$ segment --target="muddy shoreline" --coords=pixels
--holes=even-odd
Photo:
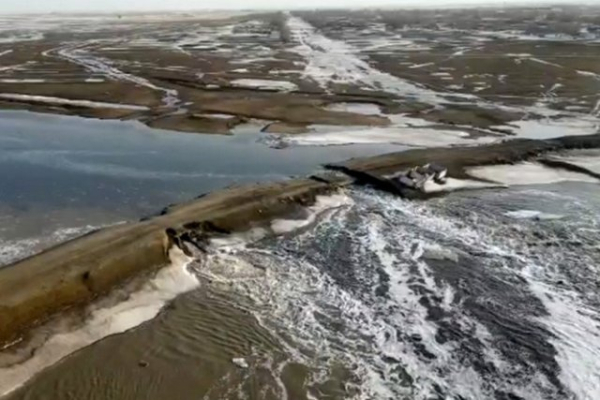
[[[464,131],[474,138],[482,136],[501,137],[519,133],[522,120],[534,121],[549,114],[560,118],[597,116],[599,71],[593,59],[597,53],[596,36],[566,35],[554,40],[528,35],[528,24],[539,16],[521,11],[489,10],[490,18],[450,11],[426,13],[410,19],[392,12],[351,12],[241,13],[173,15],[147,20],[135,15],[126,23],[118,15],[91,16],[91,23],[73,15],[45,21],[0,19],[0,107],[100,119],[136,120],[150,126],[191,133],[228,134],[251,120],[259,120],[263,130],[275,134],[298,134],[347,127],[391,128],[399,115],[417,119],[409,124]],[[346,111],[329,108],[347,103],[354,107]],[[580,32],[595,28],[587,22],[581,21]],[[360,112],[360,105],[372,106],[370,112]],[[569,44],[568,61],[564,53],[564,42]],[[534,40],[522,41],[516,31]],[[549,31],[560,30],[561,26],[548,26]]]
[[[352,160],[342,164],[327,166],[346,174],[332,173],[279,183],[240,187],[214,192],[187,203],[166,208],[158,215],[136,222],[96,231],[0,269],[0,320],[11,322],[0,324],[0,343],[11,343],[28,331],[62,310],[85,305],[142,272],[155,270],[169,263],[168,250],[175,245],[185,250],[184,242],[201,250],[206,241],[212,236],[245,231],[276,218],[292,214],[299,209],[314,204],[316,196],[329,194],[344,186],[354,183],[373,185],[389,192],[383,175],[432,162],[446,166],[450,177],[460,179],[471,178],[465,170],[470,167],[514,163],[521,161],[537,160],[546,155],[572,149],[600,148],[600,134],[588,136],[566,137],[549,140],[515,140],[486,146],[422,149]],[[564,169],[569,165],[549,163],[549,167]],[[582,172],[581,167],[573,166],[572,171]]]

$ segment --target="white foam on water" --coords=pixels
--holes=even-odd
[[[559,377],[564,385],[574,393],[577,400],[597,400],[600,396],[600,315],[597,310],[592,310],[580,302],[576,293],[558,292],[555,287],[549,286],[533,279],[530,280],[531,288],[542,301],[550,315],[541,320],[556,337],[551,341],[558,351],[557,360],[560,364],[561,370]]]
[[[544,213],[540,211],[536,210],[518,210],[516,211],[506,212],[505,215],[512,218],[519,219],[530,219],[547,220],[560,219],[564,217],[561,215]]]
[[[383,261],[383,265],[389,265],[386,271],[390,276],[390,290],[396,303],[402,304],[412,297],[413,308],[421,308],[420,313],[414,314],[412,318],[397,324],[422,337],[428,351],[436,355],[435,361],[426,362],[410,352],[395,356],[404,360],[412,358],[413,367],[410,371],[416,380],[429,385],[438,384],[449,394],[458,395],[464,398],[490,398],[489,386],[472,367],[463,365],[455,359],[456,353],[462,351],[453,345],[439,343],[435,336],[439,328],[434,322],[429,322],[424,308],[420,303],[421,296],[410,287],[408,270],[404,279],[400,278],[399,272],[400,260],[391,263],[384,260],[391,257],[388,248],[396,248],[400,245],[404,246],[404,256],[416,261],[425,287],[444,298],[440,306],[457,317],[456,322],[467,331],[472,331],[477,339],[484,343],[486,361],[504,373],[511,369],[491,344],[493,338],[486,328],[460,311],[460,306],[454,302],[454,289],[437,283],[422,257],[440,259],[457,260],[458,255],[454,250],[447,248],[432,240],[393,230],[392,232],[382,224],[378,229],[378,238],[383,244],[377,252]],[[439,232],[449,236],[457,235],[472,243],[479,243],[478,233],[468,227],[458,227],[453,221],[447,220],[417,205],[394,200],[384,207],[391,212],[400,212],[404,214],[408,223],[417,223],[429,227],[428,230]],[[434,387],[419,386],[419,398],[428,398],[435,395]],[[530,392],[531,388],[514,384],[508,389],[517,392]],[[529,399],[540,398],[538,395],[530,394]],[[397,238],[390,241],[390,233]],[[404,311],[400,315],[412,315]],[[416,243],[416,248],[409,248]]]
[[[0,51],[0,57],[1,57],[8,54],[12,53],[14,51],[11,49],[7,49],[9,50]]]
[[[580,294],[559,289],[544,283],[550,273],[547,265],[538,265],[522,253],[516,254],[513,241],[521,239],[507,237],[499,240],[494,234],[495,229],[476,230],[472,226],[462,226],[433,213],[423,213],[423,209],[415,205],[405,205],[402,210],[407,215],[414,214],[419,224],[450,238],[457,239],[501,257],[515,257],[528,265],[524,271],[514,271],[527,281],[532,291],[543,303],[550,315],[539,319],[556,336],[549,341],[558,349],[557,360],[561,368],[560,377],[563,384],[573,392],[576,400],[588,400],[597,399],[600,393],[600,314],[579,301]],[[535,390],[535,386],[515,387],[513,382],[508,382],[507,389],[527,399],[544,399],[543,395]],[[497,355],[492,355],[493,363],[501,370],[510,370],[510,366],[503,365]],[[536,382],[543,387],[548,383],[544,377],[537,375],[530,382]],[[487,396],[474,395],[477,392],[467,392],[464,398],[487,398]],[[552,264],[557,262],[550,257],[544,261]],[[397,206],[399,202],[393,201],[390,206]],[[382,237],[389,237],[388,231]],[[596,270],[595,266],[590,266],[591,270]]]
[[[265,270],[261,268],[257,268],[251,263],[235,255],[237,251],[244,249],[247,244],[261,239],[268,234],[263,230],[254,233],[252,238],[248,239],[248,236],[241,236],[237,235],[232,238],[210,241],[216,250],[214,254],[208,254],[205,259],[201,269],[196,272],[198,276],[209,280],[212,285],[226,285],[225,287],[235,284],[243,284],[249,280],[259,279],[265,276]]]
[[[353,232],[353,243],[368,253],[372,252],[375,258],[369,257],[369,268],[352,268],[352,273],[365,273],[361,279],[370,280],[377,276],[375,266],[381,265],[388,276],[389,290],[387,297],[373,297],[374,303],[335,281],[317,265],[302,257],[281,255],[278,250],[237,248],[233,251],[214,253],[204,269],[220,275],[224,265],[236,265],[235,272],[230,266],[226,273],[227,280],[241,276],[229,290],[234,290],[252,300],[251,310],[260,325],[281,342],[292,362],[306,364],[312,371],[305,386],[309,388],[331,380],[331,367],[341,364],[361,382],[345,384],[357,392],[352,398],[361,399],[410,397],[421,400],[436,395],[436,384],[447,393],[465,398],[492,398],[489,387],[472,367],[456,362],[454,353],[460,350],[453,344],[440,344],[436,338],[438,326],[427,317],[427,310],[420,301],[422,296],[412,288],[415,276],[409,267],[416,262],[419,276],[427,289],[442,296],[444,309],[452,310],[455,295],[452,287],[438,285],[422,256],[454,259],[458,256],[453,250],[416,236],[408,229],[391,229],[384,221],[396,212],[404,213],[410,219],[450,236],[458,229],[452,222],[424,212],[422,206],[396,199],[364,196],[356,205],[366,219],[357,232]],[[435,359],[424,359],[410,343],[397,337],[398,332],[408,335],[418,335],[425,348],[435,355]],[[484,327],[466,317],[457,322],[472,329],[482,343],[489,343],[491,336]],[[492,347],[486,345],[485,360],[505,372],[509,368]],[[325,222],[332,229],[345,230],[346,211]],[[394,381],[400,366],[412,377],[410,386],[406,387]],[[530,399],[540,399],[531,387],[523,386],[509,389]],[[467,227],[462,228],[461,235],[476,243],[480,240],[478,232]],[[242,270],[256,270],[255,263],[265,270],[263,274],[249,273]],[[313,231],[302,233],[299,240],[311,238]],[[249,263],[244,256],[249,250],[253,256]],[[336,321],[333,329],[323,321]],[[388,364],[388,358],[397,360],[398,365]],[[368,282],[364,286],[375,290]],[[309,398],[319,398],[312,393]]]
[[[477,233],[478,245],[501,257],[514,257],[525,264],[525,269],[515,272],[521,277],[525,279],[532,292],[541,300],[549,315],[536,318],[554,335],[549,340],[558,351],[556,359],[560,367],[559,380],[573,393],[566,398],[581,400],[592,400],[600,397],[600,313],[582,301],[582,293],[548,284],[557,279],[555,265],[562,262],[551,254],[542,257],[528,258],[528,254],[516,251],[515,243],[522,239],[509,237],[501,238],[494,235],[495,230],[487,228]],[[471,244],[472,240],[470,230],[457,229],[457,225],[435,230]],[[516,218],[524,218],[537,217],[544,214],[534,210],[520,210],[504,214]],[[592,263],[584,273],[595,276],[598,267]],[[522,396],[524,399],[539,397],[539,393]],[[422,218],[421,224],[431,224],[430,218]],[[537,191],[530,196],[540,196]],[[555,195],[543,191],[544,195]],[[570,203],[576,199],[569,197]],[[555,251],[561,254],[560,248]],[[584,260],[585,254],[580,254]]]
[[[98,226],[86,225],[87,226],[63,228],[59,229],[48,235],[41,237],[35,237],[17,240],[0,241],[0,267],[22,259],[51,246],[62,242],[85,234],[94,230],[109,226],[105,225]]]
[[[444,370],[450,364],[452,348],[439,344],[435,337],[438,329],[436,324],[428,320],[426,308],[420,303],[421,296],[410,288],[410,282],[414,278],[409,271],[409,263],[388,251],[388,246],[396,247],[399,243],[403,243],[403,257],[417,261],[419,274],[427,288],[439,293],[448,293],[448,297],[453,295],[446,288],[438,287],[425,263],[419,260],[426,250],[440,252],[440,248],[434,244],[424,242],[418,238],[396,232],[391,232],[382,224],[380,218],[369,223],[365,247],[371,249],[377,256],[389,277],[390,295],[389,306],[394,307],[395,324],[388,328],[393,332],[396,325],[410,335],[418,335],[429,352],[435,354],[436,358],[430,364],[421,359],[409,345],[393,338],[385,340],[380,334],[377,343],[380,351],[387,356],[402,360],[408,372],[416,381],[418,398],[427,398],[436,394],[432,384],[436,381],[437,373],[433,372],[437,369]],[[458,366],[456,370],[452,371],[455,377],[445,376],[446,382],[459,378],[454,383],[453,393],[465,392],[464,385],[470,387],[466,392],[477,398],[484,398],[482,391],[482,382],[471,369]],[[410,245],[417,244],[416,252],[411,252]],[[399,205],[395,201],[391,208],[395,208]],[[444,385],[443,380],[437,382]]]
[[[436,384],[448,398],[482,399],[495,398],[494,390],[506,391],[526,399],[546,400],[544,389],[554,392],[544,373],[511,363],[496,350],[494,336],[473,317],[461,310],[460,296],[449,286],[435,278],[427,263],[429,259],[446,259],[456,261],[461,252],[442,243],[457,241],[500,260],[518,258],[520,262],[530,262],[526,255],[515,252],[515,243],[523,239],[496,234],[497,227],[488,226],[483,219],[481,224],[470,224],[461,218],[444,217],[435,206],[366,193],[360,195],[350,210],[341,212],[325,222],[322,232],[304,231],[296,240],[328,240],[332,231],[350,233],[353,254],[366,253],[369,257],[349,260],[349,264],[368,263],[366,268],[348,268],[348,274],[360,273],[358,283],[367,290],[376,288],[370,282],[378,282],[376,268],[381,267],[388,277],[388,294],[370,298],[368,293],[356,293],[347,286],[336,281],[329,272],[329,268],[295,251],[286,256],[285,248],[257,248],[240,246],[225,253],[216,253],[205,269],[212,270],[217,265],[237,265],[237,270],[229,270],[233,277],[244,277],[228,287],[252,301],[251,311],[261,325],[280,341],[291,361],[305,364],[316,373],[309,375],[306,388],[331,380],[331,366],[342,364],[361,382],[346,386],[357,391],[357,399],[388,398],[404,398],[426,399],[436,395]],[[542,278],[516,267],[511,273],[525,279],[543,300],[550,314],[540,320],[557,336],[550,339],[557,349],[562,381],[578,400],[591,400],[598,396],[598,347],[598,315],[552,287],[536,286]],[[436,338],[438,325],[427,317],[427,310],[421,301],[421,293],[413,288],[416,283],[442,299],[440,305],[464,331],[482,343],[483,360],[497,371],[488,382],[471,366],[462,362],[462,349],[454,342],[440,343]],[[436,358],[424,359],[409,342],[398,338],[397,333],[419,335],[421,344]],[[413,378],[409,388],[392,381],[398,374],[398,364]],[[350,211],[358,213],[347,220],[352,222],[357,215],[364,217],[355,228],[345,222]],[[243,270],[256,270],[259,265],[262,273],[248,273]],[[399,361],[396,365],[388,363],[386,357]],[[334,321],[333,330],[325,321]],[[420,229],[436,235],[420,234]]]
[[[424,317],[424,311],[418,301],[419,297],[408,286],[408,271],[402,267],[410,257],[419,263],[419,273],[428,289],[444,298],[443,307],[451,307],[453,295],[452,291],[435,282],[429,272],[426,264],[419,262],[423,256],[431,257],[433,252],[442,257],[454,257],[452,252],[439,245],[437,239],[427,239],[411,236],[409,228],[393,229],[382,222],[392,217],[392,213],[378,214],[368,214],[368,235],[360,236],[364,241],[364,247],[376,253],[390,278],[390,298],[398,300],[393,306],[400,307],[402,319],[397,323],[405,330],[419,334],[429,350],[438,357],[432,364],[424,363],[401,343],[393,343],[394,331],[375,323],[368,326],[375,328],[370,332],[382,353],[401,360],[418,385],[417,398],[423,393],[427,393],[427,378],[435,377],[443,370],[444,375],[434,380],[450,393],[459,394],[465,398],[494,398],[493,394],[489,392],[489,382],[482,382],[480,376],[473,371],[454,362],[450,355],[456,349],[438,344],[432,334],[436,327]],[[541,277],[529,272],[515,270],[516,274],[526,279],[551,314],[541,320],[557,337],[551,341],[559,351],[557,359],[561,368],[560,377],[566,387],[570,389],[578,400],[589,400],[597,398],[599,382],[598,353],[600,346],[599,314],[578,303],[576,296],[571,298],[552,287],[539,284]],[[519,257],[525,262],[532,262],[525,257],[515,254],[511,238],[501,239],[495,236],[492,228],[473,226],[439,216],[434,209],[428,210],[426,206],[389,198],[380,198],[376,208],[402,213],[409,225],[415,223],[452,240],[457,240],[500,257]],[[533,374],[517,384],[512,378],[505,382],[495,382],[494,388],[509,391],[527,399],[542,399],[547,398],[538,389],[548,387],[547,379],[539,374]],[[492,350],[494,345],[487,346],[486,358],[503,374],[514,377],[513,367]],[[484,343],[489,343],[489,333],[474,321],[463,315],[459,322],[468,326],[475,324],[476,337]],[[369,378],[363,384],[371,386],[369,390],[380,390],[381,381],[370,381],[370,374],[366,374]],[[365,398],[379,398],[385,391],[371,392]],[[370,320],[356,320],[356,325],[364,326],[370,324]],[[539,272],[542,276],[547,273],[547,268],[543,267]],[[398,249],[403,249],[404,256],[398,257]],[[410,247],[415,241],[418,245],[416,251]],[[329,299],[327,304],[337,304]]]
[[[349,206],[353,204],[352,198],[342,192],[332,194],[317,196],[314,204],[305,208],[306,214],[302,219],[275,219],[271,221],[270,227],[270,231],[264,228],[255,228],[244,232],[231,234],[226,237],[215,238],[211,238],[210,242],[213,247],[217,249],[228,251],[243,249],[249,243],[255,242],[265,237],[270,233],[277,235],[288,233],[303,228],[312,224],[319,218],[323,216],[327,211],[331,211]]]
[[[468,174],[474,177],[506,185],[525,185],[548,184],[567,181],[573,181],[595,183],[599,183],[600,181],[588,175],[560,169],[551,168],[538,163],[530,162],[525,162],[511,165],[502,165],[486,166],[470,168],[467,170]]]
[[[355,343],[346,342],[345,338],[339,337],[341,343],[337,344],[329,331],[318,322],[316,315],[320,310],[320,306],[314,302],[323,302],[336,309],[347,318],[361,324],[364,328],[364,334],[383,336],[382,325],[377,322],[369,307],[337,287],[319,272],[317,268],[309,263],[301,263],[295,273],[291,271],[275,271],[278,266],[274,265],[269,268],[263,281],[251,288],[254,283],[249,283],[242,288],[243,292],[251,297],[258,306],[257,310],[268,309],[267,313],[256,311],[255,316],[261,325],[284,344],[286,340],[279,335],[280,329],[287,334],[291,334],[294,342],[298,343],[300,348],[310,349],[321,355],[321,360],[316,366],[300,352],[295,345],[289,344],[286,349],[293,361],[307,363],[319,370],[307,383],[308,387],[328,380],[328,372],[339,356],[338,360],[349,359],[348,364],[359,366],[361,378],[369,383],[365,387],[366,394],[360,398],[389,396],[393,394],[385,384],[385,379],[371,369],[364,366]],[[344,349],[343,354],[335,349],[341,345]],[[313,299],[307,298],[307,293],[312,293]],[[274,330],[273,325],[279,326]],[[287,276],[291,272],[294,276]]]
[[[447,178],[445,184],[439,184],[432,180],[427,180],[424,185],[423,190],[428,193],[447,192],[459,190],[474,189],[490,188],[497,187],[503,187],[503,185],[473,180],[463,179]]]
[[[323,196],[317,196],[315,204],[307,208],[308,216],[303,219],[276,219],[271,222],[271,229],[276,234],[282,234],[291,232],[311,225],[321,216],[323,212],[351,205],[353,203],[350,197],[343,193],[333,194],[335,195]]]
[[[550,340],[558,352],[556,359],[560,367],[559,379],[573,394],[573,398],[579,400],[594,400],[600,398],[600,311],[584,300],[589,294],[566,287],[557,287],[551,283],[563,276],[556,271],[555,264],[563,262],[560,257],[554,259],[551,254],[548,258],[537,258],[529,261],[523,273],[532,291],[541,301],[548,312],[548,316],[540,317],[539,321],[549,329],[553,336]],[[584,267],[584,273],[592,279],[597,276],[598,267],[586,253],[577,254],[580,263],[579,268]],[[598,221],[595,214],[592,212],[584,217],[594,228]],[[567,204],[577,203],[581,206],[580,201],[573,197],[562,195],[561,199]],[[587,228],[576,226],[576,231],[585,232]]]
[[[39,243],[40,239],[23,239],[25,240],[13,241],[0,241],[0,267],[11,263],[18,260],[26,257],[33,254],[34,249]]]
[[[600,117],[600,100],[598,100],[590,114],[597,117]]]
[[[136,110],[148,110],[148,107],[144,106],[133,105],[112,103],[100,102],[84,100],[76,100],[54,97],[49,96],[29,95],[10,93],[0,93],[0,99],[16,101],[31,102],[60,105],[64,105],[91,108],[106,108],[113,109]]]
[[[67,356],[106,337],[127,331],[143,323],[156,317],[165,304],[181,294],[198,287],[199,282],[195,275],[188,270],[188,264],[192,261],[179,248],[172,248],[170,254],[171,264],[162,268],[139,290],[130,294],[126,300],[111,306],[91,305],[88,310],[90,314],[83,326],[71,331],[64,331],[53,334],[41,347],[36,349],[32,357],[20,364],[0,369],[0,396],[4,396],[22,386],[36,374]]]

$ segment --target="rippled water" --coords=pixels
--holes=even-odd
[[[208,255],[201,255],[192,267],[202,282],[199,288],[175,300],[158,318],[134,330],[99,342],[40,374],[32,383],[15,394],[13,398],[42,399],[55,392],[54,398],[185,399],[311,399],[315,398],[400,399],[567,399],[590,400],[600,397],[600,262],[600,195],[596,184],[566,183],[554,185],[459,193],[424,203],[406,201],[371,191],[357,190],[349,192],[343,204],[321,213],[317,222],[279,237],[250,241],[238,237],[215,242]],[[291,221],[278,221],[274,226],[302,226]]]

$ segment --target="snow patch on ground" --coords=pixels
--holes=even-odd
[[[148,108],[144,106],[111,103],[99,102],[84,100],[74,100],[55,97],[6,93],[0,93],[0,99],[6,100],[17,101],[41,103],[47,104],[62,105],[91,108],[107,108],[114,109],[137,110],[148,110]]]
[[[519,164],[509,165],[500,165],[476,167],[467,169],[468,174],[474,177],[506,185],[525,185],[548,184],[567,181],[574,181],[594,183],[600,183],[599,180],[584,174],[558,169],[551,168],[538,163],[530,162],[524,162]]]
[[[231,362],[240,368],[245,369],[249,368],[249,365],[247,361],[243,358],[233,358]]]
[[[518,137],[536,139],[549,139],[564,136],[591,135],[596,133],[600,130],[599,120],[586,116],[579,116],[581,117],[549,118],[523,120],[511,122],[506,128],[512,130]]]
[[[600,174],[600,151],[596,150],[583,150],[579,151],[575,151],[564,154],[551,155],[550,159],[569,163],[574,165],[588,170],[597,174]]]
[[[426,63],[418,64],[414,64],[408,67],[410,69],[418,69],[423,68],[429,66],[435,65],[436,64],[432,62],[428,62]]]
[[[346,43],[330,39],[318,33],[314,27],[298,17],[289,17],[287,23],[293,37],[298,46],[290,50],[304,57],[307,63],[303,74],[317,82],[323,90],[328,91],[331,84],[351,84],[362,87],[366,87],[377,90],[383,90],[403,97],[410,96],[428,103],[438,103],[443,100],[437,93],[376,69],[366,62],[357,57],[358,50]]]
[[[232,86],[243,88],[253,89],[272,90],[287,92],[294,91],[298,91],[298,86],[292,82],[286,81],[269,80],[255,79],[238,79],[231,81]]]
[[[230,114],[212,113],[206,113],[204,114],[194,114],[194,116],[216,119],[223,119],[227,120],[237,118],[237,116],[235,115]]]
[[[20,34],[0,37],[0,44],[13,43],[23,42],[30,41],[38,41],[44,39],[44,34],[39,32],[28,32]]]
[[[577,70],[576,72],[581,75],[595,78],[600,79],[600,75],[592,72],[587,71]]]
[[[484,137],[476,139],[470,139],[468,133],[455,130],[450,130],[419,128],[366,128],[362,129],[354,127],[346,128],[347,130],[337,127],[335,131],[330,131],[292,135],[282,137],[282,141],[288,144],[304,146],[324,146],[337,145],[390,143],[418,147],[431,147],[461,145],[469,145],[480,144],[491,141],[494,139]]]
[[[371,103],[334,103],[326,106],[325,109],[329,111],[341,112],[345,112],[366,115],[382,115],[379,105]]]
[[[0,83],[44,83],[47,81],[44,79],[0,79]]]
[[[164,93],[163,102],[166,107],[174,107],[180,102],[178,96],[177,90],[170,89],[157,86],[146,79],[141,77],[126,73],[110,65],[110,62],[100,57],[94,56],[87,50],[89,46],[97,46],[106,42],[96,40],[93,40],[82,43],[68,44],[57,49],[52,49],[42,53],[45,56],[55,56],[77,65],[81,66],[91,73],[119,81],[129,82],[144,87]]]

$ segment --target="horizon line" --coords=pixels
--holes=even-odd
[[[412,10],[425,9],[429,10],[485,8],[490,9],[541,7],[600,7],[595,1],[591,0],[573,3],[568,0],[536,0],[532,1],[516,0],[504,0],[500,3],[492,1],[480,3],[466,2],[462,1],[453,3],[422,5],[410,4],[400,5],[383,2],[379,4],[364,6],[340,6],[318,7],[310,6],[304,7],[300,6],[294,7],[272,7],[224,8],[159,8],[135,9],[131,8],[107,10],[94,9],[42,11],[38,10],[14,12],[4,12],[0,11],[0,15],[71,15],[92,14],[96,15],[131,14],[150,14],[163,12],[172,13],[221,12],[276,11],[315,10],[362,10],[385,9]]]

